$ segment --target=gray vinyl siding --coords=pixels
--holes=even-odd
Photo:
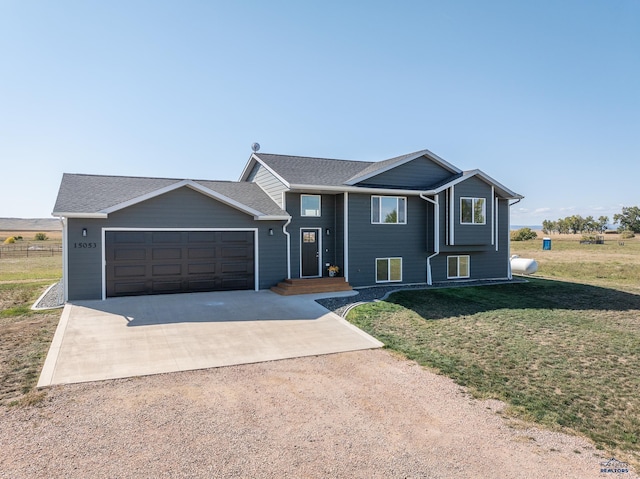
[[[432,277],[434,282],[449,282],[458,280],[447,278],[447,257],[454,256],[468,255],[470,259],[470,277],[459,280],[501,279],[507,278],[507,264],[508,258],[504,251],[499,251],[492,250],[488,251],[470,251],[442,252],[436,257],[431,259]]]
[[[491,206],[493,200],[491,186],[476,177],[473,177],[455,185],[454,190],[455,197],[453,204],[454,226],[454,239],[455,245],[467,245],[486,246],[491,244],[491,231],[492,227]],[[460,215],[462,197],[471,198],[485,198],[485,224],[461,224]]]
[[[428,255],[427,220],[427,202],[415,196],[407,197],[407,224],[371,224],[371,195],[349,193],[349,282],[353,287],[376,285],[375,259],[380,258],[402,257],[402,283],[426,283],[426,259]]]
[[[337,243],[342,241],[342,237],[337,230],[336,225],[336,196],[331,194],[325,194],[321,195],[321,217],[309,217],[300,215],[301,195],[296,193],[286,193],[286,210],[290,214],[292,219],[286,230],[291,234],[291,272],[292,278],[299,278],[301,266],[300,259],[300,230],[303,228],[320,228],[321,244],[322,266],[321,271],[323,276],[328,276],[328,271],[325,265],[328,263],[333,265],[337,264],[336,255]],[[329,229],[329,235],[325,234],[327,229]],[[341,270],[342,275],[342,267],[340,264]]]
[[[367,179],[357,185],[360,186],[380,186],[404,188],[426,188],[432,185],[439,183],[452,176],[453,173],[438,165],[426,157],[421,157],[385,172]]]
[[[449,282],[488,279],[505,279],[508,275],[509,249],[509,232],[508,228],[509,216],[508,199],[499,199],[497,212],[498,228],[495,239],[498,243],[481,245],[460,245],[450,246],[444,245],[445,232],[442,228],[446,225],[442,218],[447,216],[444,213],[445,199],[441,197],[442,206],[440,227],[441,246],[439,255],[431,259],[432,275],[434,282]],[[447,256],[469,255],[470,261],[470,277],[465,279],[447,279]],[[488,215],[490,211],[489,205],[487,205]]]
[[[283,221],[255,221],[253,217],[206,196],[189,188],[184,187],[110,214],[107,219],[68,219],[68,288],[69,300],[92,299],[102,299],[102,228],[237,228],[258,229],[259,261],[259,289],[267,289],[286,277],[286,238],[282,231]],[[74,248],[75,243],[95,244],[95,248]],[[82,228],[87,228],[87,237],[82,237]],[[269,235],[269,228],[273,229],[273,236]]]
[[[341,268],[341,275],[344,274],[344,268],[345,264],[344,259],[344,234],[345,230],[344,225],[344,194],[339,194],[334,197],[335,201],[335,239],[334,237],[335,245],[335,264]]]
[[[257,164],[254,168],[249,177],[249,181],[252,181],[256,183],[283,209],[282,198],[282,193],[287,190],[287,187],[277,178],[263,166],[261,164]]]

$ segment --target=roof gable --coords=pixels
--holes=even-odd
[[[478,169],[474,170],[466,171],[452,179],[451,181],[445,182],[428,192],[426,194],[436,194],[469,179],[473,177],[477,177],[481,179],[486,183],[495,188],[497,194],[506,199],[521,199],[525,197],[514,192],[495,180],[485,173]]]
[[[321,158],[255,153],[251,158],[240,179],[245,182],[253,167],[255,161],[259,162],[288,187],[292,185],[304,185],[335,186],[342,185],[356,173],[369,166],[372,162]]]
[[[462,171],[431,152],[425,149],[386,160],[374,163],[359,172],[348,180],[346,182],[347,185],[355,185],[364,182],[369,179],[423,157],[426,158],[439,167],[447,171],[452,175],[460,173]]]
[[[54,209],[53,216],[80,217],[105,217],[114,212],[183,187],[190,188],[239,210],[258,219],[287,219],[289,215],[280,208],[255,184],[234,182],[131,177],[88,175],[64,174]]]

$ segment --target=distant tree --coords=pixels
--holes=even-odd
[[[573,234],[577,234],[582,232],[585,228],[585,219],[578,215],[573,215],[567,218],[568,225],[570,230]]]
[[[557,224],[555,221],[545,220],[542,223],[542,230],[544,234],[550,234],[557,230]]]
[[[607,230],[607,226],[609,222],[609,217],[607,216],[601,216],[598,218],[597,225],[597,231],[601,233],[601,234],[605,232]]]
[[[34,237],[35,240],[38,241],[44,241],[48,239],[46,233],[36,233]]]
[[[623,207],[621,214],[615,214],[613,218],[615,224],[620,224],[619,231],[629,230],[635,233],[640,233],[640,209],[637,205],[632,207]]]
[[[511,232],[511,237],[510,235],[512,241],[525,241],[537,238],[537,233],[529,228],[525,227]]]
[[[570,228],[569,223],[567,218],[563,218],[565,219],[559,219],[557,222],[557,227],[558,233],[563,234],[567,234],[570,232]]]

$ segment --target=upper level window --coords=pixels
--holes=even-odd
[[[381,224],[385,223],[394,224],[406,224],[406,197],[377,196],[371,196],[371,222],[375,224]]]
[[[301,216],[316,217],[321,217],[321,195],[301,195]]]
[[[485,224],[486,220],[485,207],[486,209],[486,202],[484,198],[467,198],[463,197],[461,200],[461,210],[460,222],[463,224]]]

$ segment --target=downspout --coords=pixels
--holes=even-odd
[[[427,284],[432,285],[431,259],[439,254],[439,195],[437,194],[434,195],[435,200],[429,198],[420,193],[420,198],[433,204],[434,204],[434,254],[427,257]]]
[[[510,212],[509,210],[507,220],[507,239],[508,243],[507,254],[508,261],[507,262],[508,267],[507,268],[507,278],[511,281],[513,277],[510,263],[511,254],[510,225]],[[509,208],[514,205],[520,202],[523,198],[519,198],[513,203],[508,204]]]
[[[63,284],[63,288],[64,302],[66,303],[68,300],[68,244],[67,246],[68,230],[67,219],[64,217],[60,217],[60,221],[62,226],[62,248],[63,276],[62,280]]]
[[[344,267],[343,266],[345,282],[349,282],[349,240],[348,242],[349,233],[348,226],[349,228],[348,215],[348,192],[344,192],[344,219],[343,217],[344,223],[343,253]]]
[[[283,226],[282,229],[286,237],[287,249],[287,279],[291,279],[291,267],[290,246],[290,233],[286,231],[287,226],[291,223],[292,219],[290,217]]]

